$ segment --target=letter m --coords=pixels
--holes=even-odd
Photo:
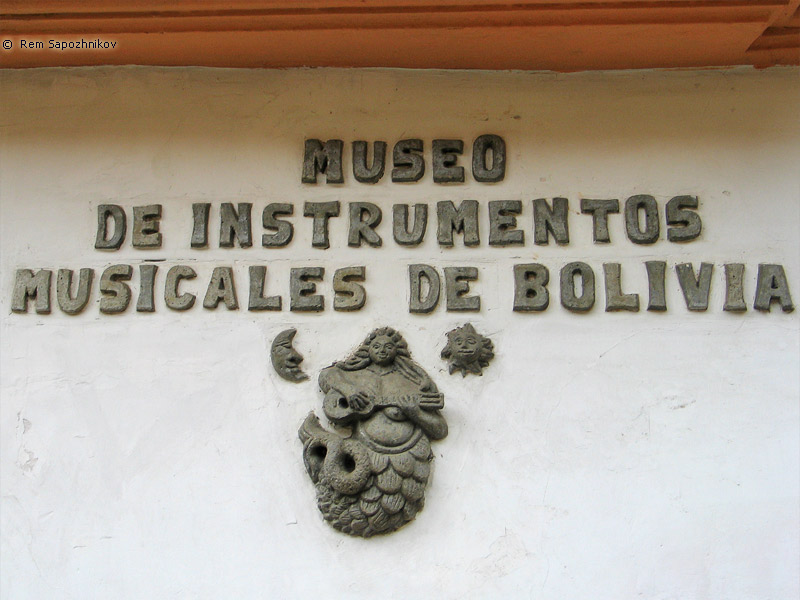
[[[35,274],[29,269],[20,269],[16,271],[16,278],[13,292],[11,308],[13,312],[20,313],[26,313],[28,309],[28,299],[36,299],[36,312],[39,314],[50,314],[50,296],[52,272],[49,270],[40,270]]]
[[[342,158],[343,141],[335,139],[327,141],[323,144],[319,139],[307,139],[305,145],[302,178],[302,183],[317,183],[317,172],[326,174],[326,183],[343,183]]]

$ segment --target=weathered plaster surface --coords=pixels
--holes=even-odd
[[[799,241],[800,87],[797,70],[556,75],[379,71],[248,71],[126,68],[2,72],[0,172],[0,315],[2,398],[0,428],[2,559],[0,594],[4,598],[351,598],[416,598],[737,599],[797,597],[800,559],[799,315],[751,310],[758,262],[783,263],[796,300],[800,294]],[[348,354],[370,329],[387,323],[403,331],[413,355],[445,394],[449,437],[435,445],[436,469],[418,519],[391,536],[367,540],[346,538],[322,522],[303,466],[296,426],[322,399],[315,382],[320,369]],[[430,173],[418,184],[359,184],[350,177],[343,187],[299,183],[304,137],[397,141],[407,137],[473,139],[484,132],[502,135],[509,149],[503,184],[434,185]],[[200,277],[183,285],[199,296],[194,309],[180,314],[166,309],[157,292],[156,312],[103,315],[95,292],[81,315],[10,314],[14,269],[137,265],[146,258],[191,265]],[[569,313],[553,298],[546,313],[514,313],[512,264],[535,261],[549,265],[554,295],[561,265],[588,261],[602,280],[602,262],[621,262],[625,290],[638,292],[646,305],[646,260],[716,264],[708,312],[688,312],[674,276],[667,281],[668,312],[605,313],[602,287],[589,314]],[[522,199],[525,247],[488,247],[484,220],[480,247],[439,248],[431,228],[420,248],[401,247],[391,242],[391,203]],[[610,220],[611,244],[593,245],[590,217],[579,214],[579,198],[623,198],[640,194],[698,194],[704,233],[692,243],[637,246],[626,240],[622,218]],[[295,203],[295,239],[287,249],[191,249],[191,202]],[[480,313],[408,313],[407,264],[479,267]],[[299,206],[308,201],[368,201],[384,207],[383,247],[348,248],[346,218],[331,219],[331,249],[315,249]],[[94,250],[97,204],[163,205],[163,249]],[[234,266],[245,298],[247,266],[268,262],[270,293],[284,295],[282,313],[203,309],[202,294],[214,266]],[[448,331],[468,320],[494,342],[495,358],[482,377],[450,377],[439,354]],[[570,198],[570,245],[533,246],[530,200],[554,195]],[[325,313],[288,312],[289,268],[325,265]],[[329,283],[336,267],[366,265],[368,300],[361,312],[333,312]],[[280,379],[270,365],[269,347],[277,333],[293,326],[310,380],[297,385]],[[746,314],[724,313],[723,262],[745,262]]]

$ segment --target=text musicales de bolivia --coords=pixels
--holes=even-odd
[[[518,227],[517,218],[531,208],[533,244],[569,244],[570,199],[555,196],[524,201],[518,199],[481,202],[471,199],[391,206],[392,240],[400,246],[418,246],[428,234],[435,237],[440,247],[453,247],[459,237],[466,247],[480,246],[479,213],[488,212],[490,247],[524,246],[527,229]],[[591,219],[595,244],[610,243],[608,222],[612,218],[623,218],[628,241],[648,246],[660,241],[662,213],[669,243],[687,243],[698,238],[702,230],[698,196],[680,195],[659,202],[653,195],[639,194],[624,199],[580,198],[580,213]],[[295,205],[283,202],[269,203],[261,209],[262,248],[284,248],[292,242],[295,227],[310,226],[312,247],[330,248],[329,221],[343,217],[348,220],[347,246],[381,248],[385,236],[378,232],[385,210],[373,202],[303,202],[301,219],[295,219]],[[368,298],[367,267],[356,265],[334,269],[329,289],[325,289],[325,266],[290,268],[288,304],[282,296],[266,294],[267,265],[249,266],[247,311],[323,311],[328,290],[334,311],[359,311]],[[164,268],[144,262],[138,266],[137,286],[131,264],[114,264],[104,269],[98,278],[99,312],[106,314],[125,313],[134,302],[132,287],[138,289],[134,307],[137,312],[155,312],[158,271],[166,271],[163,281],[163,303],[173,311],[187,311],[195,305],[196,297],[190,290],[197,273],[191,266],[179,264]],[[480,276],[479,267],[468,265],[439,268],[429,264],[407,264],[410,313],[430,313],[442,305],[446,311],[480,311],[481,299],[474,287]],[[128,207],[104,203],[97,207],[96,250],[119,251],[128,236],[128,217],[132,215],[131,246],[146,250],[162,248],[162,204]],[[542,312],[550,306],[550,269],[542,263],[513,264],[513,311]],[[314,186],[323,176],[327,184],[344,184],[343,141],[306,139],[301,182]],[[561,266],[558,277],[560,302],[568,311],[587,312],[595,305],[596,271],[586,262],[576,261]],[[54,270],[21,268],[16,271],[11,311],[25,314],[32,303],[37,314],[50,314]],[[498,135],[481,135],[473,141],[471,174],[476,183],[497,184],[505,178],[507,152],[504,140]],[[794,308],[783,265],[762,263],[758,265],[752,308],[768,312],[774,303],[787,313]],[[76,279],[72,269],[57,269],[55,285],[56,304],[65,314],[79,314],[89,305],[95,280],[95,269],[81,268]],[[219,248],[253,247],[252,203],[218,204]],[[714,264],[702,262],[697,268],[690,262],[673,265],[688,310],[707,311]],[[461,139],[435,139],[431,144],[432,181],[445,184],[465,182],[465,168],[458,163],[465,147]],[[414,183],[424,176],[426,168],[425,144],[419,139],[399,140],[392,149],[391,182]],[[351,148],[352,177],[361,184],[375,184],[385,175],[387,143],[354,141]],[[216,266],[208,279],[202,304],[207,309],[240,309],[239,296],[233,266]],[[606,311],[640,311],[640,295],[623,292],[620,263],[602,263]],[[725,311],[747,311],[744,293],[745,265],[741,263],[724,263]],[[644,261],[648,282],[647,311],[667,310],[665,289],[668,267],[666,261]],[[208,248],[212,203],[193,203],[190,248]],[[435,233],[428,228],[428,212],[435,207]]]

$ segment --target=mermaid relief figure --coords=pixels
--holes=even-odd
[[[319,383],[324,395],[323,410],[333,425],[351,427],[351,434],[346,437],[324,429],[315,415],[310,413],[298,432],[304,445],[304,462],[309,475],[316,486],[318,506],[324,517],[334,528],[348,534],[365,537],[392,532],[414,518],[424,505],[424,491],[428,480],[432,455],[430,441],[444,439],[449,429],[439,411],[443,406],[443,397],[425,371],[411,359],[407,345],[401,334],[389,327],[375,329],[348,359],[325,369],[320,373]]]

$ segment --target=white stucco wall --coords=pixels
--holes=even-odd
[[[0,434],[2,556],[0,594],[4,599],[439,598],[654,599],[789,599],[800,594],[800,376],[798,314],[752,310],[757,264],[782,263],[796,303],[800,300],[800,80],[797,69],[575,74],[308,70],[125,69],[3,71],[0,158],[2,394]],[[302,464],[297,428],[310,409],[321,413],[318,370],[346,356],[372,328],[392,324],[405,334],[413,355],[445,393],[450,436],[434,445],[436,462],[425,509],[413,523],[393,535],[367,540],[345,537],[324,524]],[[344,186],[300,184],[303,138],[381,140],[459,138],[468,146],[482,133],[500,134],[508,145],[508,171],[502,184],[436,185],[429,172],[418,184],[358,184],[347,168]],[[591,217],[579,214],[579,198],[624,198],[645,192],[664,202],[678,193],[699,196],[702,237],[682,245],[662,240],[649,247],[630,243],[620,215],[611,216],[611,244],[592,244]],[[440,249],[432,213],[424,245],[404,249],[391,240],[391,204],[466,199],[481,201],[481,246]],[[10,313],[15,269],[95,268],[91,305],[79,316]],[[477,265],[481,313],[408,314],[407,264]],[[366,265],[368,302],[360,312],[304,314],[287,311],[290,267],[324,265],[326,305],[335,267]],[[164,244],[159,250],[122,249],[111,253],[94,250],[96,205],[138,205],[162,203]],[[160,258],[155,313],[100,314],[97,278],[110,263],[138,264]],[[497,356],[482,377],[449,376],[439,355],[447,330],[468,320],[494,340]],[[513,313],[512,264],[539,261],[550,269],[551,306],[545,313]],[[573,259],[590,263],[598,279],[597,304],[587,315],[569,313],[558,302],[558,270]],[[570,245],[532,245],[531,199],[564,195],[570,202]],[[523,200],[524,247],[489,248],[486,202],[501,199]],[[253,202],[255,246],[222,250],[215,244],[219,202]],[[380,249],[346,247],[346,202],[373,201],[384,209]],[[297,386],[278,378],[268,362],[273,336],[291,325],[311,379]],[[674,273],[675,263],[715,263],[709,311],[688,312]],[[285,249],[260,248],[260,210],[269,202],[294,202],[295,241]],[[642,295],[640,313],[603,312],[602,262],[622,262],[624,290]],[[166,268],[188,263],[200,276],[182,287],[199,295],[195,308],[182,314],[168,310],[161,299]],[[200,305],[212,268],[235,267],[241,309],[208,311]],[[331,221],[331,249],[313,249],[303,201],[341,200],[344,216]],[[247,265],[268,264],[270,293],[283,295],[284,312],[247,312]],[[645,260],[667,260],[667,313],[647,312]],[[723,312],[725,262],[745,262],[746,314]],[[211,249],[190,249],[191,202],[212,202]]]

